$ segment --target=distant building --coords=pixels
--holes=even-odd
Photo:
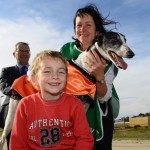
[[[150,117],[136,117],[134,118],[129,118],[129,122],[131,127],[140,126],[145,126],[143,127],[150,126]]]

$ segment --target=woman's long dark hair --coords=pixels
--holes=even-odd
[[[83,17],[83,15],[87,14],[91,16],[93,19],[96,27],[96,31],[99,33],[103,33],[107,32],[107,29],[105,27],[108,25],[113,25],[111,24],[115,25],[115,29],[116,27],[117,22],[116,22],[112,20],[108,20],[107,17],[108,19],[108,15],[105,19],[102,15],[98,10],[98,8],[93,4],[89,4],[85,6],[85,7],[78,9],[75,15],[74,20],[74,29],[75,31],[76,23],[76,19],[79,15],[79,17]],[[76,43],[77,47],[80,47],[80,43],[79,40],[73,37],[74,41],[75,39],[75,45]]]

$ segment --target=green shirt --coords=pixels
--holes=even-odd
[[[96,94],[94,99],[95,105],[95,107],[89,107],[89,108],[86,114],[87,118],[88,121],[91,129],[91,131],[94,137],[98,141],[102,139],[103,135],[103,130],[102,119],[101,110],[98,98],[97,99],[97,95]],[[65,44],[61,47],[60,51],[66,58],[68,60],[75,59],[73,58],[79,57],[77,56],[83,52],[77,48],[74,42],[70,42]],[[110,101],[110,103],[112,107],[112,113],[115,119],[118,115],[119,111],[119,99],[115,89],[113,85],[112,92],[112,97]],[[110,64],[106,66],[105,73],[108,71],[111,65],[112,64]],[[118,71],[118,70],[115,66],[114,68],[114,72],[115,76],[117,75]],[[95,128],[95,123],[96,125],[96,131]]]

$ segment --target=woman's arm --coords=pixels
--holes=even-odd
[[[101,103],[105,102],[103,101],[108,101],[112,94],[112,84],[115,77],[114,72],[114,65],[111,65],[111,66],[105,75],[104,71],[106,67],[106,63],[104,59],[99,57],[99,56],[96,51],[93,50],[92,52],[90,51],[86,59],[86,63],[88,66],[88,71],[92,73],[95,77],[97,82],[96,83],[96,92],[98,96]]]
[[[109,69],[105,75],[105,83],[107,87],[107,91],[105,95],[104,96],[98,95],[98,98],[101,103],[103,103],[109,100],[112,96],[112,92],[113,82],[115,77],[114,72],[114,65],[111,65]],[[97,86],[97,90],[98,88],[98,85],[100,86],[100,85],[104,83],[96,83],[98,84]],[[99,89],[102,90],[100,88]]]

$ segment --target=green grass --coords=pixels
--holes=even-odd
[[[120,126],[115,126],[113,138],[113,140],[150,140],[150,127],[142,127],[132,128],[127,125],[122,125],[124,126],[118,125]]]
[[[150,127],[148,128],[135,128],[137,129],[133,128],[125,127],[126,128],[122,127],[115,127],[113,136],[113,140],[150,140]],[[0,129],[0,137],[2,133],[2,129]]]

